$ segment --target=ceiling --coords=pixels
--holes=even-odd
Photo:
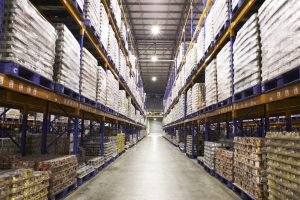
[[[186,35],[186,40],[189,41],[191,37],[191,17],[188,13],[191,4],[191,0],[122,0],[123,7],[126,15],[127,21],[130,27],[130,34],[132,39],[130,41],[138,58],[140,70],[145,91],[148,94],[164,94],[168,81],[171,69],[175,64],[169,60],[174,60],[175,55],[182,32],[183,26],[187,18]],[[203,0],[194,0],[193,3],[195,5],[193,10],[194,26],[196,26],[202,11],[203,7],[201,4]],[[151,29],[154,25],[158,25],[160,28],[160,33],[156,36],[151,33]],[[150,61],[153,55],[157,55],[158,61],[156,62],[152,62]],[[154,83],[151,79],[155,76],[157,79]]]

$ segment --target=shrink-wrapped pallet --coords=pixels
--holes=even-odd
[[[124,151],[125,147],[125,134],[123,133],[118,133],[117,136],[117,153],[122,153],[120,152]]]
[[[228,150],[219,148],[219,149],[216,150],[216,159],[215,164],[216,172],[227,180],[231,182],[233,181],[233,151]]]
[[[78,42],[69,29],[63,24],[55,24],[56,27],[58,38],[56,42],[56,53],[54,69],[54,79],[57,83],[62,85],[74,91],[79,93],[79,89],[80,67],[80,47]]]
[[[219,33],[221,29],[229,20],[229,0],[219,0],[215,1],[211,9],[212,15],[213,13],[214,25],[214,34],[216,37]]]
[[[20,156],[18,154],[18,149],[17,147],[10,138],[0,138],[0,170],[9,169],[15,168],[14,167],[18,160]]]
[[[216,61],[215,59],[211,61],[211,62],[205,69],[205,91],[206,93],[205,98],[206,106],[209,106],[217,103],[218,102],[218,98],[217,94],[218,90],[217,85],[217,74]]]
[[[254,86],[260,84],[261,80],[260,48],[259,30],[257,14],[253,14],[247,21],[243,26],[237,33],[236,39],[233,46],[233,51],[234,73],[234,92],[237,93]]]
[[[82,68],[80,84],[80,91],[83,96],[90,99],[91,100],[96,101],[97,85],[97,71],[98,67],[97,65],[98,63],[95,57],[85,48],[83,48],[82,53]]]
[[[37,73],[48,79],[53,80],[53,68],[55,56],[55,43],[57,36],[55,29],[38,11],[28,0],[11,0],[9,1],[4,1],[4,6],[3,29],[1,35],[0,60],[13,62]]]
[[[218,54],[217,57],[216,61],[217,67],[217,75],[218,101],[220,102],[227,99],[232,96],[232,63],[230,47],[230,42],[224,45],[224,46]]]
[[[300,177],[299,173],[300,167],[300,160],[299,156],[300,142],[299,144],[300,136],[300,132],[268,132],[266,136],[267,157],[268,189],[269,199],[300,199],[300,190],[299,192],[300,184]]]
[[[8,119],[13,119],[18,120],[16,119],[21,119],[21,115],[22,117],[20,110],[16,109],[10,109],[5,113],[5,117]]]
[[[260,8],[258,13],[259,21],[262,50],[262,82],[270,80],[282,74],[295,68],[299,67],[300,63],[299,59],[300,53],[299,49],[300,47],[299,41],[300,39],[300,24],[298,23],[300,19],[300,4],[298,0],[282,0],[278,1],[266,0]]]
[[[125,116],[127,113],[128,106],[128,102],[126,98],[126,91],[124,90],[119,90],[119,113],[120,113]]]
[[[91,24],[94,28],[97,34],[100,36],[100,17],[101,5],[101,1],[97,0],[85,0],[84,7],[85,15],[85,19],[90,21]]]
[[[205,21],[205,49],[203,50],[207,51],[210,45],[213,41],[215,39],[214,22],[214,14],[211,9],[210,12],[209,12]]]
[[[235,137],[234,140],[234,184],[241,189],[252,196],[256,199],[262,199],[266,198],[267,189],[266,188],[266,163],[265,142],[265,138],[247,137]]]
[[[204,108],[205,106],[205,84],[203,83],[195,83],[193,87],[192,88],[192,113],[196,112]]]
[[[109,19],[106,12],[104,5],[101,2],[100,9],[100,27],[99,25],[100,31],[100,39],[106,51],[108,51],[108,44],[109,28]]]
[[[103,156],[99,156],[99,157],[92,158],[88,160],[87,159],[87,164],[91,166],[95,169],[97,169],[103,165],[104,163],[104,158]]]
[[[192,113],[192,88],[190,88],[187,92],[187,115],[193,114]]]
[[[119,87],[118,82],[115,78],[113,74],[112,74],[110,70],[107,70],[106,88],[106,106],[116,111],[118,108],[118,98],[116,98],[118,91]]]
[[[97,71],[97,88],[96,97],[96,101],[102,104],[102,105],[106,105],[106,98],[107,92],[106,87],[107,76],[105,70],[100,66],[98,66]]]
[[[215,170],[215,166],[216,152],[218,148],[223,148],[228,147],[232,144],[228,143],[218,142],[211,142],[205,141],[204,144],[204,164],[209,168],[213,170]]]
[[[196,47],[197,45],[197,54],[196,58],[198,64],[204,55],[205,51],[205,49],[204,51],[205,47],[205,38],[204,33],[205,35],[204,27],[202,27],[199,32],[199,34],[197,40]]]

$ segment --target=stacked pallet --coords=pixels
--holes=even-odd
[[[92,166],[88,165],[87,165],[84,163],[82,163],[82,164],[78,166],[76,171],[77,177],[78,178],[80,179],[86,176],[94,171],[94,168]]]
[[[214,22],[214,14],[211,9],[207,16],[205,23],[205,49],[203,50],[207,51],[210,45],[213,41],[215,39]]]
[[[125,134],[123,133],[118,133],[117,136],[117,152],[118,154],[122,152],[125,148]]]
[[[15,170],[7,171],[2,174],[0,172],[0,199],[22,199],[43,200],[47,200],[49,181],[49,176],[48,172],[34,171],[31,169],[19,169]]]
[[[107,161],[111,159],[113,157],[117,155],[117,138],[114,136],[110,136],[112,137],[108,137],[108,141],[104,143],[104,157],[105,161]]]
[[[299,1],[295,0],[283,0],[278,2],[270,0],[266,0],[260,8],[258,13],[259,19],[260,32],[262,49],[262,82],[270,80],[294,68],[298,68],[300,63],[298,58],[300,57],[299,44],[295,40],[299,40],[299,32],[300,24],[296,22],[298,22],[300,18],[299,13],[300,6]]]
[[[119,90],[119,113],[120,113],[125,116],[127,115],[128,103],[127,99],[126,98],[126,91],[124,90]]]
[[[118,108],[118,98],[116,99],[115,97],[119,90],[119,86],[118,82],[115,78],[111,71],[109,70],[107,70],[106,90],[106,106],[114,110],[117,108]]]
[[[101,157],[97,157],[87,160],[87,164],[91,166],[95,169],[97,169],[103,165],[104,163],[104,157],[100,156]]]
[[[249,137],[235,137],[234,140],[234,184],[241,189],[246,192],[251,196],[252,196],[256,199],[262,199],[266,197],[267,190],[266,189],[266,156],[264,147],[265,145],[265,139],[261,138]]]
[[[119,3],[118,4],[118,0],[111,0],[110,3],[110,8],[111,8],[115,18],[116,22],[118,28],[120,29],[121,25],[121,15],[122,15]]]
[[[193,142],[192,135],[187,135],[186,138],[186,153],[189,155],[194,155],[193,148]]]
[[[97,73],[97,88],[96,97],[96,101],[102,104],[102,105],[106,105],[106,94],[107,96],[106,89],[107,85],[106,84],[106,73],[104,69],[100,66],[98,66]]]
[[[91,100],[96,101],[97,85],[97,78],[98,62],[96,58],[85,48],[83,48],[82,53],[82,66],[80,82],[80,94],[87,98]]]
[[[109,32],[108,41],[108,54],[116,66],[118,62],[117,56],[118,58],[119,52],[119,48],[116,37],[115,38],[115,33],[112,27],[110,26],[109,25],[109,30],[108,34]]]
[[[183,152],[185,145],[183,142],[180,142],[179,145],[180,150],[182,150]]]
[[[240,1],[241,0],[232,0],[232,3],[231,4],[232,8],[230,9],[234,10]]]
[[[52,25],[46,20],[30,2],[29,0],[13,0],[4,2],[4,15],[2,35],[0,51],[0,61],[7,61],[16,63],[51,80],[53,79],[53,69],[55,54],[55,50],[56,32]]]
[[[216,150],[219,148],[223,148],[228,147],[231,145],[228,143],[223,143],[211,142],[205,141],[204,144],[204,164],[209,168],[212,170],[216,170],[215,169]]]
[[[234,89],[235,93],[237,93],[254,86],[260,84],[261,80],[260,48],[260,41],[259,34],[258,19],[257,14],[253,14],[247,21],[243,26],[237,33],[236,39],[233,46],[233,54],[234,60],[233,58],[234,68]]]
[[[216,150],[216,165],[215,163],[216,173],[217,173],[226,179],[231,182],[233,181],[233,151],[222,149],[220,148]]]
[[[232,87],[232,67],[231,50],[230,52],[231,46],[229,41],[228,43],[224,45],[224,46],[218,54],[217,57],[216,61],[217,65],[217,74],[218,102],[220,102],[229,98],[232,97],[232,92],[233,94]]]
[[[99,156],[100,154],[100,139],[96,139],[98,140],[90,140],[84,143],[85,149],[84,147],[85,151],[85,155],[88,156]]]
[[[192,88],[192,113],[196,112],[204,108],[205,106],[205,84],[201,83],[195,83]]]
[[[204,134],[200,133],[202,132],[196,132],[195,130],[194,143],[194,150],[197,156],[203,156],[204,154],[204,140],[205,142]]]
[[[100,39],[106,51],[108,50],[108,39],[109,23],[109,19],[106,12],[104,5],[101,2],[100,7]]]
[[[205,75],[206,73],[205,80],[205,93],[206,91],[205,98],[206,106],[209,106],[217,103],[218,102],[218,98],[217,77],[217,68],[216,61],[215,59],[211,61],[211,62],[205,69]]]
[[[85,19],[89,20],[91,25],[95,28],[94,29],[99,36],[100,36],[100,14],[101,8],[100,6],[101,2],[97,0],[85,0],[84,7],[85,15]]]
[[[53,158],[53,156],[48,156],[42,155],[44,156],[40,157],[35,156],[31,158],[24,157],[18,162],[17,167],[18,168],[34,168],[35,170],[42,171],[46,171],[48,172],[50,177],[49,194],[51,196],[57,194],[70,186],[76,182],[76,171],[78,164],[76,156],[72,155],[62,156],[64,157]]]
[[[197,40],[196,46],[197,46],[197,62],[198,64],[204,55],[205,53],[205,40],[204,33],[205,35],[204,27],[202,27],[199,32],[199,34]]]
[[[190,88],[187,92],[187,115],[193,114],[192,113],[192,88]]]
[[[0,169],[13,169],[18,160],[20,156],[18,154],[17,156],[18,149],[17,147],[10,138],[0,138]]]
[[[225,24],[225,23],[229,21],[229,0],[216,0],[218,1],[214,1],[214,3],[212,7],[210,12],[213,14],[214,24],[214,35],[216,36],[220,31]]]
[[[80,66],[80,48],[79,43],[67,27],[63,24],[56,24],[56,28],[58,36],[56,43],[56,53],[54,69],[54,79],[57,83],[62,85],[74,91],[79,93]]]
[[[300,132],[268,132],[266,136],[267,156],[268,187],[269,195],[269,199],[300,199],[300,176],[299,172],[300,168],[300,160],[299,156],[300,142]]]
[[[20,110],[16,109],[9,109],[5,114],[6,119],[21,119],[21,114]]]

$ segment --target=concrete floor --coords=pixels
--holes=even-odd
[[[67,199],[71,200],[184,200],[219,200],[240,199],[235,194],[224,185],[204,171],[195,161],[188,158],[172,145],[159,135],[155,134],[147,137],[120,157],[108,167],[100,173],[89,182],[82,186],[69,196]]]

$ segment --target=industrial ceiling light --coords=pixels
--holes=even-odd
[[[156,55],[152,56],[151,60],[153,61],[151,62],[156,62],[158,60]]]
[[[157,79],[157,77],[153,76],[152,79],[152,80],[154,83]]]
[[[151,30],[153,35],[158,35],[160,33],[160,29],[158,25],[154,25],[154,27],[153,25]]]
[[[156,121],[156,118],[154,118],[154,121]]]

